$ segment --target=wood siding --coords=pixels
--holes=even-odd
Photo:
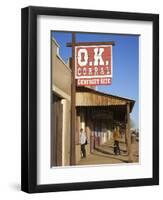
[[[61,100],[59,100],[56,98],[55,97],[54,102],[52,105],[52,123],[53,125],[51,135],[51,158],[52,158],[51,162],[51,166],[61,166],[62,164],[62,122],[63,108],[61,102]]]
[[[76,106],[101,106],[118,105],[126,105],[126,101],[124,100],[119,99],[114,97],[104,96],[98,94],[85,92],[77,92],[76,95]]]

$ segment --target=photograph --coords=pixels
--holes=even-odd
[[[158,14],[92,10],[29,6],[22,9],[22,85],[22,107],[21,168],[22,190],[30,193],[93,189],[155,185],[159,185],[159,18]]]
[[[139,163],[139,143],[141,142],[139,138],[139,41],[140,35],[136,34],[97,33],[61,31],[52,31],[51,32],[51,167],[91,165],[97,165],[110,164],[118,165],[134,163]]]

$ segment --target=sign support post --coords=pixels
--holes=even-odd
[[[76,124],[76,90],[75,73],[75,51],[76,35],[74,31],[72,34],[72,71],[71,88],[71,134],[70,151],[70,163],[71,165],[75,165],[76,163],[76,154],[75,145],[76,139],[75,141]]]

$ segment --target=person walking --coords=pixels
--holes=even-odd
[[[119,154],[120,156],[120,149],[119,145],[120,133],[119,127],[116,127],[114,130],[113,134],[114,144],[114,151],[115,155]]]
[[[86,151],[85,146],[87,143],[86,131],[85,133],[82,127],[80,130],[80,142],[81,146],[82,158],[86,158]]]

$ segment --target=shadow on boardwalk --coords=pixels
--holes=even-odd
[[[99,146],[96,146],[94,152],[89,155],[84,159],[82,159],[76,164],[81,165],[85,165],[102,164],[109,164],[124,163],[128,163],[128,155],[126,149],[126,143],[125,145],[124,141],[120,141],[120,145],[121,155],[115,155],[113,149],[113,141],[111,141],[109,142]],[[138,146],[138,142],[134,143],[136,144],[132,144],[133,160],[134,164],[135,163],[139,161],[139,153],[138,155],[139,150]]]

